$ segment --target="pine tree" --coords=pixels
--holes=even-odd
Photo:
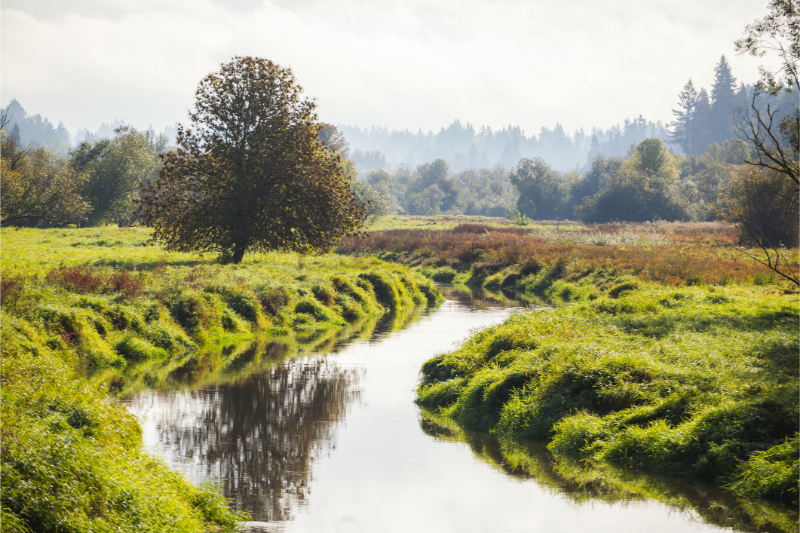
[[[736,80],[733,76],[729,65],[724,54],[715,68],[715,78],[712,87],[711,96],[713,100],[709,122],[714,142],[720,143],[733,137],[733,111],[737,104],[736,91]]]
[[[705,88],[701,88],[695,101],[693,117],[691,124],[692,154],[699,154],[705,152],[709,145],[714,141],[710,123],[711,115],[711,105],[708,93]]]
[[[698,94],[691,79],[690,79],[679,94],[679,108],[671,110],[675,116],[675,120],[669,124],[671,130],[668,136],[669,142],[678,144],[687,155],[692,152],[693,134],[693,122]]]

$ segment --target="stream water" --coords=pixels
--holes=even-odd
[[[193,481],[218,483],[233,506],[251,514],[250,531],[377,532],[591,532],[777,531],[782,529],[753,515],[722,490],[634,473],[619,473],[616,483],[581,482],[553,468],[553,459],[541,444],[511,448],[486,435],[469,434],[423,414],[413,402],[420,364],[439,352],[451,349],[474,329],[499,322],[514,312],[528,312],[512,300],[497,301],[452,292],[441,307],[405,317],[387,317],[335,338],[258,343],[225,368],[175,379],[160,390],[143,390],[125,400],[142,422],[145,444]]]

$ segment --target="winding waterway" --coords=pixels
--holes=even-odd
[[[194,481],[218,483],[233,506],[251,514],[250,531],[377,532],[590,532],[777,531],[786,530],[768,511],[756,511],[717,488],[629,472],[614,472],[612,481],[581,473],[581,466],[555,463],[542,444],[512,445],[484,435],[468,434],[420,411],[413,401],[420,365],[435,354],[452,348],[474,329],[499,322],[514,312],[532,312],[509,300],[491,300],[450,291],[443,306],[406,317],[385,317],[377,323],[364,324],[337,338],[259,343],[243,353],[232,365],[200,377],[175,378],[159,390],[144,390],[125,400],[142,422],[146,444]]]

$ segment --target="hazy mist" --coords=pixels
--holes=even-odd
[[[142,129],[152,125],[158,131],[186,118],[198,80],[235,55],[258,55],[291,67],[308,94],[318,99],[320,119],[337,124],[437,131],[457,119],[496,130],[514,124],[530,135],[559,124],[568,131],[606,127],[630,116],[669,123],[677,94],[690,76],[698,86],[709,86],[719,55],[726,54],[738,79],[748,82],[756,80],[758,59],[736,57],[732,41],[741,36],[745,25],[763,14],[767,2],[748,0],[696,2],[619,0],[614,2],[498,1],[385,2],[349,1],[228,1],[148,0],[136,2],[29,0],[4,0],[2,7],[2,105],[16,97],[30,113],[39,113],[75,132],[83,128],[93,131],[120,118]]]

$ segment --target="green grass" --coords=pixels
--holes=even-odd
[[[637,469],[605,463],[588,464],[579,458],[564,454],[553,455],[541,442],[534,441],[522,443],[506,438],[496,438],[484,432],[469,431],[447,419],[424,410],[420,422],[423,431],[438,440],[463,443],[469,446],[477,458],[508,475],[517,478],[534,479],[539,484],[579,505],[600,502],[627,504],[632,501],[656,500],[681,511],[693,510],[704,522],[739,531],[779,531],[791,533],[798,531],[798,510],[778,503],[741,497],[729,491],[696,481],[649,473]]]
[[[606,280],[610,286],[587,293],[579,283],[560,281],[547,287],[585,295],[581,303],[548,311],[536,311],[515,315],[502,324],[482,330],[466,340],[459,349],[433,358],[424,365],[416,402],[471,429],[490,432],[514,440],[547,439],[553,453],[578,457],[592,465],[630,465],[653,471],[703,479],[727,486],[742,495],[796,502],[798,491],[798,300],[796,295],[770,294],[760,287],[708,288],[694,286],[677,289],[633,280]],[[533,274],[532,284],[548,274]]]
[[[368,329],[378,316],[388,313],[398,325],[419,307],[438,304],[443,297],[428,279],[404,267],[369,258],[346,258],[334,255],[305,257],[276,253],[249,256],[241,265],[220,265],[213,257],[171,253],[150,244],[147,229],[106,227],[81,230],[2,229],[2,286],[2,503],[4,526],[33,531],[194,531],[233,527],[241,517],[227,509],[225,500],[211,487],[195,487],[142,450],[140,430],[134,419],[107,397],[109,391],[124,395],[143,387],[198,382],[222,370],[262,365],[257,350],[267,339],[301,337],[320,347],[336,341],[340,333]]]

